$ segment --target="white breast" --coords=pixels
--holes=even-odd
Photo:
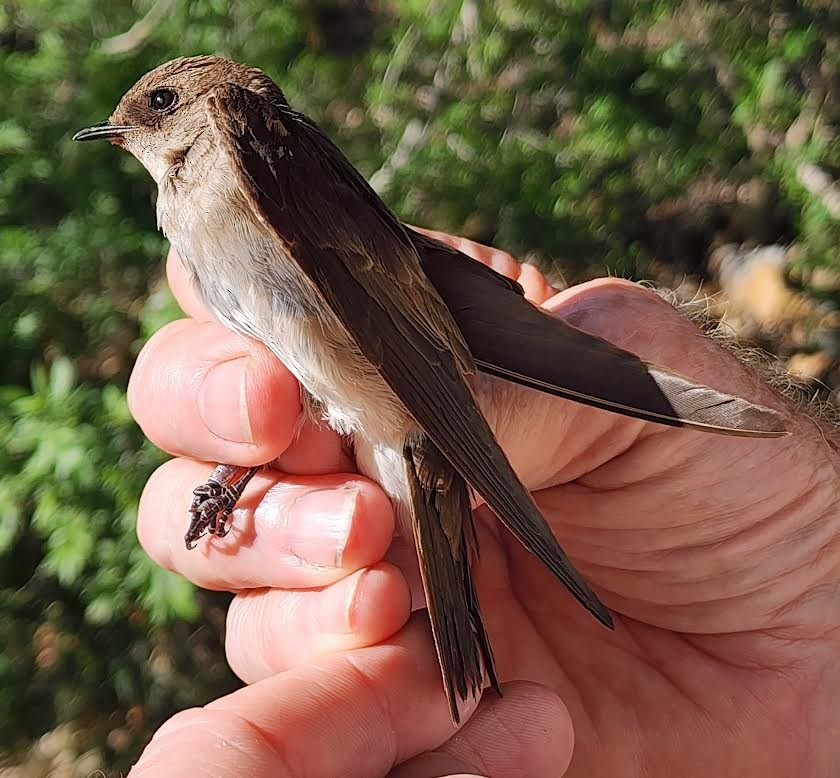
[[[399,444],[413,424],[401,403],[354,343],[344,326],[322,301],[316,288],[284,251],[281,242],[263,226],[251,212],[221,154],[202,177],[193,176],[187,197],[176,178],[161,186],[158,203],[159,224],[193,273],[201,296],[217,318],[233,330],[264,342],[296,377],[321,408],[324,419],[341,434],[361,433],[375,444]]]

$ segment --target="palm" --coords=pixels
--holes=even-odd
[[[826,457],[824,474],[794,457],[794,440],[762,441],[721,437],[642,424],[499,385],[521,411],[500,428],[501,438],[567,551],[618,616],[616,631],[609,634],[586,615],[540,565],[488,516],[482,540],[481,594],[502,679],[531,679],[553,687],[568,704],[576,729],[576,745],[570,775],[620,775],[632,773],[660,775],[789,775],[798,773],[805,758],[802,708],[812,702],[792,685],[785,669],[802,660],[793,639],[827,627],[814,624],[804,603],[823,581],[822,574],[840,561],[840,551],[816,552],[834,534],[829,522],[833,471]],[[669,346],[656,322],[659,301],[617,286],[624,307],[590,308],[583,292],[556,302],[570,318],[661,362],[713,384],[716,365],[729,358],[710,349],[704,371],[679,362],[680,354],[645,353],[655,342]],[[648,309],[629,343],[613,310],[624,316],[635,301]],[[780,543],[796,523],[812,521],[813,537],[778,553]],[[746,376],[740,391],[752,393]],[[791,484],[800,485],[801,497],[791,492]]]

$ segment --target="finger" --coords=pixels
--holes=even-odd
[[[426,608],[425,594],[420,573],[416,547],[412,538],[404,538],[397,533],[389,547],[384,559],[398,568],[406,581],[411,594],[412,610],[416,610]]]
[[[332,473],[345,473],[355,471],[356,467],[351,445],[325,424],[318,424],[307,421],[303,423],[287,449],[275,459],[272,465],[285,473],[305,475]]]
[[[174,248],[170,248],[167,256],[166,265],[167,279],[171,290],[182,311],[188,316],[199,321],[210,321],[214,318],[201,299],[191,274],[184,265]]]
[[[421,752],[437,748],[453,731],[427,622],[415,617],[394,641],[314,662],[245,687],[205,707],[180,713],[158,730],[131,774],[136,778],[144,776],[217,776],[246,775],[252,778],[311,775],[323,778],[364,778],[387,773],[393,766]],[[463,708],[465,720],[473,708]]]
[[[410,592],[402,574],[392,565],[381,563],[372,567],[361,570],[330,586],[300,591],[265,589],[246,591],[234,598],[228,611],[226,635],[226,651],[229,666],[245,683],[251,683],[331,653],[366,647],[389,639],[404,626],[411,613]]]
[[[391,502],[378,485],[361,477],[343,475],[289,476],[270,470],[260,472],[252,479],[231,518],[231,529],[225,538],[204,538],[192,552],[186,549],[183,537],[187,527],[191,488],[205,482],[212,469],[206,464],[178,458],[162,465],[150,478],[141,497],[138,515],[138,536],[147,553],[162,567],[176,571],[204,588],[230,590],[265,587],[302,588],[328,585],[380,560],[390,544],[395,524]]]
[[[526,298],[540,305],[558,292],[535,266],[517,261],[507,252],[461,237],[453,236],[443,232],[416,227],[411,228],[449,245],[470,257],[490,267],[506,277],[518,282],[523,288]]]
[[[234,334],[218,323],[181,320],[168,325],[154,335],[140,353],[129,383],[128,400],[131,412],[152,442],[171,453],[206,460],[245,465],[261,464],[273,459],[286,449],[292,441],[301,411],[299,385],[285,367],[262,345]]]
[[[505,685],[503,698],[487,691],[482,702],[467,724],[437,749],[415,757],[391,772],[388,778],[432,778],[438,776],[475,775],[511,778],[537,776],[561,776],[566,772],[572,756],[574,737],[571,719],[565,706],[557,695],[545,687],[527,682],[514,682]]]

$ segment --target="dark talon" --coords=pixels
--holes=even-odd
[[[193,498],[189,511],[191,518],[189,527],[184,538],[187,549],[191,550],[196,546],[199,539],[206,534],[220,538],[226,536],[230,529],[229,521],[237,503],[247,484],[260,467],[245,468],[229,465],[219,464],[206,482],[193,490]]]

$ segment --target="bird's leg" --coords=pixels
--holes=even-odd
[[[194,548],[198,539],[206,533],[220,537],[225,536],[229,530],[228,521],[247,484],[261,467],[243,467],[225,464],[219,464],[205,483],[193,490],[194,497],[190,509],[190,524],[185,537],[185,542],[188,549]]]

